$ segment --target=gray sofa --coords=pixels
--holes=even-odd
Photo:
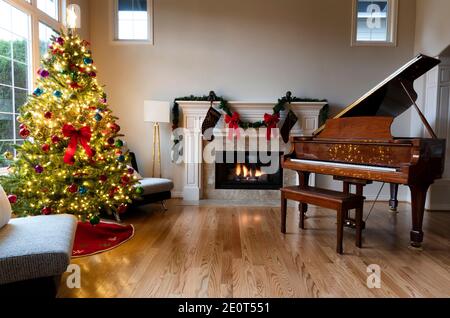
[[[48,296],[52,297],[56,296],[61,276],[66,270],[70,263],[77,222],[76,218],[70,215],[52,215],[48,216],[39,216],[13,219],[4,227],[0,229],[0,295],[12,295],[16,292],[20,292],[19,296],[24,296],[24,293],[37,297]]]

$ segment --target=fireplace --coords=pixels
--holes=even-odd
[[[269,153],[261,159],[258,153],[240,152],[220,152],[216,153],[215,172],[215,189],[234,189],[257,190],[263,189],[270,190],[277,190],[281,188],[283,184],[283,171],[280,158],[283,153],[279,152],[273,154]],[[268,158],[277,158],[272,162]]]

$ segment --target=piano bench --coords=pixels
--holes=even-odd
[[[348,210],[355,209],[357,212],[355,217],[356,223],[356,246],[361,248],[362,242],[362,216],[364,200],[363,196],[350,193],[346,193],[313,187],[308,187],[292,186],[280,189],[281,193],[281,232],[285,234],[286,232],[286,224],[287,200],[291,200],[306,204],[309,204],[337,211],[337,242],[336,249],[337,253],[342,254],[343,252],[343,231],[345,220]],[[300,210],[301,228],[304,229],[304,215]]]

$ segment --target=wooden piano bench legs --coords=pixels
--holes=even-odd
[[[287,200],[291,200],[299,202],[301,207],[303,207],[309,204],[337,211],[337,236],[336,249],[337,253],[342,254],[343,252],[343,232],[345,220],[349,210],[354,209],[356,210],[355,220],[356,226],[356,238],[355,242],[356,246],[360,248],[362,245],[362,236],[363,220],[362,222],[364,197],[360,195],[339,192],[313,187],[306,187],[294,186],[292,187],[286,187],[281,189],[281,232],[285,234],[286,232],[287,204]],[[300,214],[300,227],[304,230],[304,212],[302,208]]]

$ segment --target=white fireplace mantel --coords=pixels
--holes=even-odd
[[[182,113],[182,127],[195,132],[195,137],[186,142],[184,151],[190,162],[196,163],[186,163],[184,167],[183,198],[187,201],[199,201],[202,197],[202,161],[203,143],[201,133],[201,127],[204,119],[210,106],[210,102],[196,101],[177,101]],[[311,135],[318,128],[320,110],[328,103],[320,102],[298,102],[291,103],[289,108],[297,115],[298,121],[291,131],[291,136],[306,136]],[[233,101],[228,103],[229,107],[234,111],[238,112],[242,121],[254,122],[262,119],[265,113],[272,114],[275,103],[261,102],[249,102]],[[287,112],[284,111],[280,113],[280,125],[284,122]],[[223,120],[222,120],[215,126],[225,128]],[[219,111],[219,102],[216,102],[212,105]]]

